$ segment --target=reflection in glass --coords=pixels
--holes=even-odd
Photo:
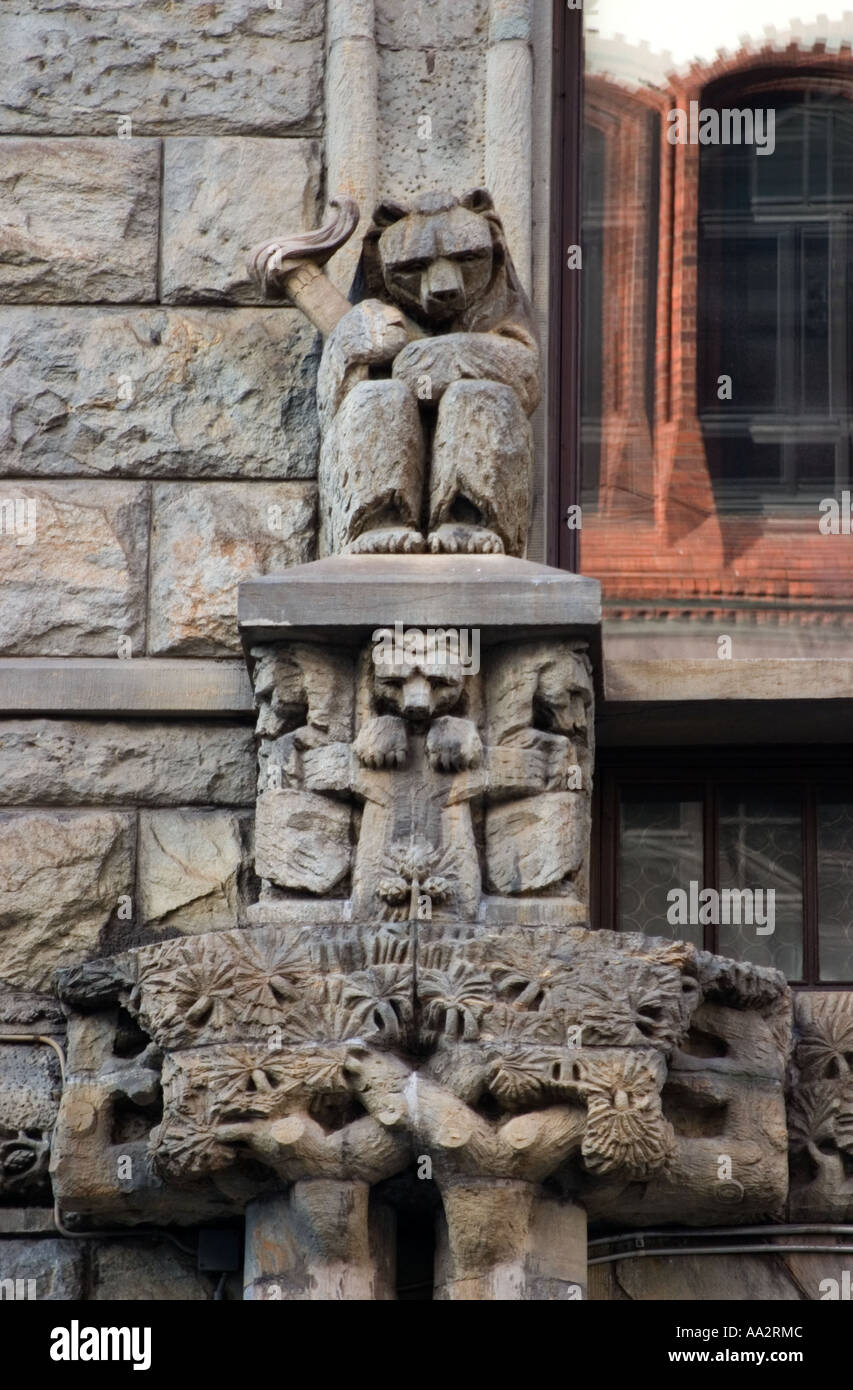
[[[853,980],[853,801],[832,795],[820,797],[818,809],[818,843],[819,947],[820,979],[828,983]]]
[[[709,470],[720,508],[741,511],[802,497],[817,500],[849,484],[850,389],[847,328],[853,317],[853,232],[853,106],[847,98],[806,89],[795,93],[771,92],[749,100],[772,105],[775,112],[775,150],[761,155],[755,147],[706,146],[700,150],[699,232],[699,350],[700,410]],[[732,399],[719,399],[719,381],[726,375],[732,380]]]
[[[605,620],[629,632],[676,640],[703,657],[717,633],[737,624],[740,655],[807,654],[853,635],[853,544],[840,529],[818,527],[826,504],[840,506],[853,481],[853,10],[801,12],[789,25],[776,0],[722,0],[709,8],[667,1],[639,7],[635,0],[585,0],[581,412],[580,569],[602,581]],[[716,129],[756,139],[758,144],[704,144],[697,127],[674,144],[672,118],[692,110],[740,113]]]
[[[620,930],[689,941],[701,948],[703,944],[702,926],[672,926],[667,922],[668,894],[673,888],[688,891],[690,881],[703,882],[703,809],[701,798],[681,798],[669,791],[658,796],[644,788],[636,790],[623,788],[621,795],[618,873],[618,926]]]
[[[764,897],[754,900],[753,921],[721,923],[719,930],[719,951],[723,955],[781,969],[791,980],[803,977],[803,906],[802,813],[800,797],[752,793],[748,788],[723,788],[720,797],[719,834],[719,888],[761,890]],[[768,925],[773,925],[772,933],[762,934],[754,919],[767,917],[768,891],[775,892],[775,901]],[[745,903],[740,914],[744,920],[748,914]]]

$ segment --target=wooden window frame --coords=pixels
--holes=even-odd
[[[803,921],[803,979],[788,981],[795,990],[850,991],[853,980],[837,982],[819,980],[819,914],[817,848],[817,795],[819,786],[836,784],[853,798],[853,748],[823,749],[714,750],[669,748],[661,750],[611,750],[601,755],[596,773],[593,812],[591,920],[594,929],[618,931],[618,857],[619,787],[631,782],[703,788],[704,887],[719,888],[719,785],[729,781],[755,781],[758,789],[795,786],[800,790],[802,809]],[[719,952],[719,928],[706,927],[704,949]]]

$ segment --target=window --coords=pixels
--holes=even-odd
[[[846,533],[846,493],[853,490],[853,18],[801,11],[790,45],[779,31],[769,44],[764,25],[779,19],[772,0],[702,11],[673,3],[637,7],[636,0],[599,0],[576,11],[555,3],[555,42],[558,55],[554,131],[553,296],[548,453],[554,468],[546,503],[552,561],[601,579],[604,618],[672,631],[688,616],[697,638],[723,607],[757,656],[770,628],[783,622],[845,644],[853,630],[853,548]],[[584,17],[582,53],[569,17]],[[582,242],[583,274],[570,252]]]
[[[724,107],[768,108],[775,112],[775,147],[709,145],[701,147],[699,197],[699,408],[709,469],[719,509],[739,510],[820,497],[850,484],[850,329],[853,301],[853,103],[844,95],[825,94],[819,86],[794,92],[729,90]]]
[[[709,951],[782,970],[792,982],[813,985],[853,983],[853,754],[850,750],[825,763],[821,753],[806,766],[802,754],[747,763],[742,752],[706,757],[667,750],[653,755],[632,755],[601,769],[598,807],[599,927],[689,941]]]

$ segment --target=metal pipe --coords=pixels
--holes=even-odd
[[[635,1230],[597,1238],[588,1242],[590,1248],[630,1240],[634,1241],[657,1238],[667,1238],[712,1237],[725,1234],[736,1236],[753,1235],[768,1235],[775,1232],[790,1235],[811,1234],[815,1233],[834,1234],[853,1237],[853,1225],[824,1223],[798,1224],[767,1223],[760,1226],[730,1226],[714,1228],[671,1228],[663,1230]]]
[[[620,1262],[626,1260],[641,1258],[743,1254],[778,1254],[801,1253],[842,1254],[853,1254],[853,1245],[837,1245],[833,1246],[817,1245],[775,1244],[771,1245],[725,1245],[705,1247],[685,1247],[646,1249],[641,1249],[596,1257],[588,1261],[589,1266]]]
[[[40,1043],[51,1047],[57,1055],[59,1061],[62,1085],[64,1090],[66,1078],[66,1062],[64,1052],[58,1043],[52,1038],[46,1035],[28,1034],[14,1034],[0,1033],[0,1042],[29,1044]]]

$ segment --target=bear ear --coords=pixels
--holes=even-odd
[[[461,206],[478,213],[486,213],[494,210],[493,198],[486,188],[476,188],[463,195],[460,199]]]
[[[383,200],[376,208],[373,215],[373,223],[376,228],[383,230],[408,216],[408,209],[403,205],[392,200]]]
[[[365,297],[382,297],[384,290],[384,280],[379,249],[379,242],[384,231],[409,215],[409,210],[403,205],[389,199],[379,203],[375,209],[371,223],[364,236],[358,270],[350,294],[353,303]]]

